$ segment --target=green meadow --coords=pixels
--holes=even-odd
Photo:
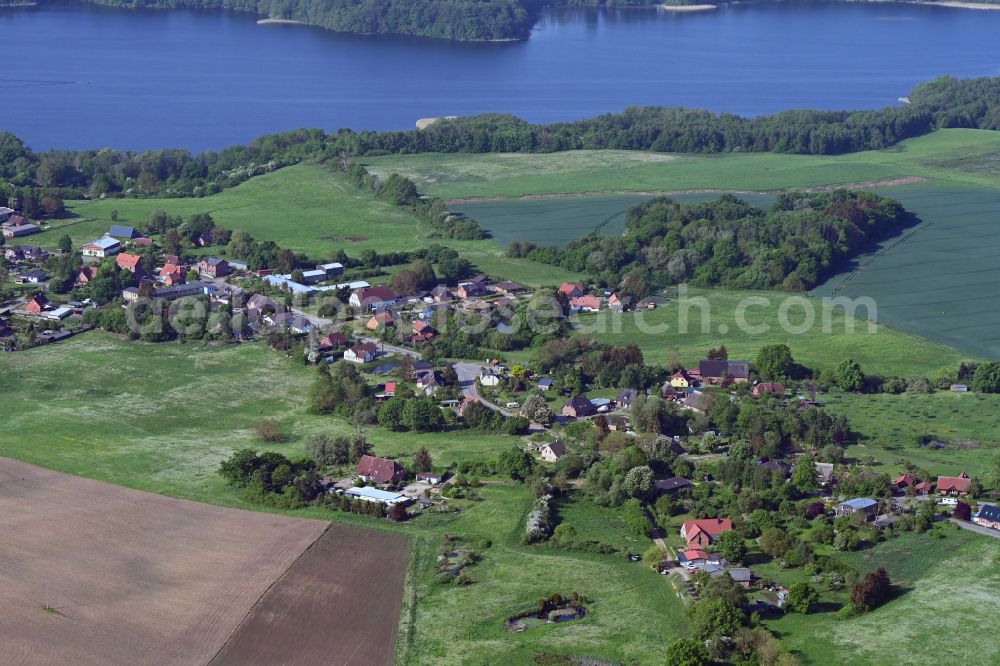
[[[731,358],[754,360],[760,347],[766,344],[787,343],[798,362],[815,369],[832,367],[849,357],[857,360],[868,373],[912,377],[935,376],[941,368],[957,369],[959,362],[971,357],[948,347],[883,325],[875,325],[846,315],[844,311],[816,299],[789,293],[698,289],[690,289],[686,299],[675,298],[651,311],[628,312],[617,316],[609,311],[577,317],[579,332],[592,334],[598,341],[614,345],[635,344],[641,348],[647,361],[663,365],[675,356],[688,367],[696,365],[709,349],[724,344]],[[744,323],[755,329],[740,326],[740,312]],[[804,328],[811,315],[814,324]],[[781,326],[784,320],[791,328]]]
[[[352,186],[331,170],[316,164],[300,164],[257,177],[211,197],[178,199],[115,199],[67,203],[74,217],[54,222],[47,232],[17,240],[22,244],[34,244],[53,249],[64,234],[69,234],[75,246],[79,246],[106,233],[112,224],[141,226],[155,210],[162,210],[171,215],[186,217],[196,213],[210,213],[219,225],[231,229],[243,229],[259,240],[273,240],[283,247],[306,253],[312,260],[325,260],[341,249],[355,257],[367,248],[382,252],[407,251],[437,243],[455,248],[484,272],[532,285],[549,284],[579,276],[555,267],[508,258],[494,241],[456,241],[434,238],[431,229],[405,209],[394,206]],[[111,219],[117,211],[117,222]]]
[[[808,615],[788,614],[765,623],[800,660],[804,666],[823,666],[830,664],[849,666],[872,666],[892,663],[913,666],[934,663],[960,663],[972,666],[988,666],[1000,662],[1000,640],[990,631],[978,631],[979,627],[992,626],[993,619],[1000,610],[1000,575],[997,564],[1000,553],[1000,541],[944,524],[923,535],[908,533],[865,550],[839,556],[862,574],[883,566],[894,584],[897,595],[892,601],[869,613],[844,620],[835,618],[835,612],[846,599],[846,593],[822,592],[820,609]]]
[[[924,178],[942,182],[963,182],[986,186],[1000,186],[1000,172],[995,168],[1000,151],[1000,134],[988,130],[942,130],[881,150],[831,156],[812,156],[768,153],[701,155],[616,151],[573,151],[550,154],[439,154],[399,155],[365,158],[363,162],[378,173],[399,173],[413,179],[424,192],[448,199],[513,198],[528,195],[559,195],[589,193],[630,193],[701,190],[774,191],[795,188],[853,184],[902,178]]]
[[[252,510],[276,511],[302,517],[351,522],[369,528],[394,530],[411,537],[412,553],[406,591],[407,604],[397,648],[401,662],[432,665],[447,660],[465,664],[527,663],[537,651],[597,657],[640,664],[661,664],[666,643],[685,633],[682,603],[661,575],[624,558],[521,545],[524,521],[533,501],[521,484],[492,479],[479,491],[484,501],[453,500],[460,512],[422,515],[407,523],[398,524],[314,508],[294,511],[273,509],[247,502],[216,475],[219,462],[240,448],[274,449],[294,457],[303,453],[306,438],[313,433],[348,434],[355,429],[340,418],[307,414],[304,400],[315,372],[257,344],[223,347],[171,344],[153,345],[124,341],[105,334],[87,333],[65,342],[20,353],[0,355],[0,456],[13,457],[53,469],[160,494]],[[395,456],[408,463],[419,446],[427,446],[439,468],[463,460],[490,459],[519,442],[518,438],[458,430],[421,436],[370,428],[366,433],[377,454]],[[503,621],[554,592],[577,592],[593,599],[590,614],[582,621],[511,635],[503,630]],[[460,534],[474,543],[489,540],[482,561],[468,571],[473,583],[463,587],[436,583],[437,559],[445,534]],[[570,514],[584,531],[604,520],[621,522],[614,510],[595,506],[583,497],[576,497]],[[284,443],[260,446],[250,427],[259,418],[278,418],[289,439]],[[639,552],[649,543],[631,542]]]
[[[828,410],[848,416],[857,441],[848,451],[849,456],[861,460],[874,458],[878,467],[894,474],[902,470],[906,461],[934,475],[956,475],[963,471],[981,478],[1000,450],[1000,395],[939,391],[932,394],[868,395],[832,393],[822,398]],[[930,438],[945,443],[945,448],[922,446]]]

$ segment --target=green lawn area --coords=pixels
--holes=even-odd
[[[356,258],[364,248],[382,252],[406,251],[436,243],[454,247],[484,272],[530,285],[555,284],[578,277],[573,273],[554,267],[504,256],[503,248],[493,241],[457,241],[431,238],[431,229],[406,210],[392,205],[354,187],[328,168],[314,164],[300,164],[257,177],[211,197],[179,199],[118,199],[67,203],[67,207],[76,217],[54,222],[50,231],[16,240],[20,244],[34,244],[53,249],[64,234],[69,234],[75,246],[79,246],[106,233],[112,224],[141,226],[155,210],[162,210],[171,215],[186,217],[196,213],[210,213],[221,226],[231,229],[244,229],[258,240],[273,240],[281,246],[305,253],[315,261],[326,260],[341,249]],[[112,211],[118,212],[118,222],[111,221]]]
[[[884,150],[832,156],[809,156],[766,153],[706,155],[666,154],[624,151],[574,151],[551,154],[436,154],[398,155],[367,158],[362,161],[378,173],[399,173],[413,179],[424,192],[450,199],[509,197],[544,194],[643,192],[703,190],[745,190],[770,191],[801,187],[849,184],[910,177],[950,181],[954,180],[990,186],[1000,185],[995,159],[1000,151],[1000,133],[983,130],[948,129],[903,142]]]
[[[917,666],[932,663],[957,663],[986,666],[1000,662],[1000,643],[991,631],[978,631],[979,627],[992,624],[1000,608],[1000,570],[996,567],[1000,553],[1000,541],[954,528],[943,524],[927,534],[920,535],[909,533],[866,550],[841,556],[861,573],[884,566],[899,593],[896,598],[873,612],[846,620],[834,618],[835,606],[843,601],[844,593],[822,595],[822,600],[831,602],[825,611],[808,615],[790,614],[766,623],[799,658],[805,666],[821,666],[834,663],[849,666],[869,666],[891,663]]]
[[[861,459],[871,456],[890,473],[901,471],[903,460],[909,461],[933,474],[956,474],[965,471],[971,475],[981,475],[991,463],[1000,443],[1000,396],[974,393],[958,394],[940,390],[934,394],[864,395],[833,393],[822,398],[830,412],[846,414],[860,443],[849,448],[850,457]],[[937,438],[947,443],[947,447],[941,450],[917,445],[917,439],[926,436]]]
[[[310,433],[350,433],[354,428],[339,418],[307,414],[304,400],[314,372],[259,344],[223,347],[132,343],[105,334],[89,333],[55,345],[0,356],[0,390],[4,397],[0,411],[0,454],[58,470],[165,495],[254,510],[277,510],[246,502],[215,475],[218,463],[239,447],[271,448],[293,456],[300,454]],[[642,565],[618,557],[571,553],[521,544],[525,516],[533,502],[524,487],[506,480],[482,487],[483,502],[452,501],[463,510],[458,513],[424,515],[402,525],[313,508],[285,513],[397,531],[411,537],[413,552],[407,586],[408,604],[398,647],[402,662],[417,664],[460,663],[527,663],[536,650],[585,655],[644,664],[662,664],[664,646],[685,632],[682,605],[663,578]],[[406,463],[419,446],[427,446],[439,467],[463,459],[491,459],[518,440],[508,437],[460,431],[422,436],[370,428],[366,433],[378,454],[398,456]],[[538,628],[517,636],[504,633],[503,621],[553,592],[575,592],[593,598],[592,612],[580,622]],[[464,587],[435,584],[436,557],[446,533],[491,540],[483,561],[470,571],[474,584]],[[263,447],[253,438],[251,422],[263,417],[280,419],[290,441]]]
[[[674,352],[687,367],[693,367],[712,348],[724,343],[731,358],[754,360],[760,347],[765,344],[784,343],[790,347],[796,360],[812,368],[831,367],[848,358],[856,359],[868,373],[907,376],[934,376],[943,367],[956,368],[960,360],[969,357],[947,347],[880,324],[870,333],[867,322],[846,320],[843,310],[830,307],[815,299],[807,299],[814,312],[814,326],[800,334],[786,332],[780,325],[782,304],[786,298],[803,299],[800,295],[772,292],[690,289],[686,309],[677,297],[651,311],[623,314],[619,317],[609,312],[579,316],[581,332],[591,332],[599,341],[615,345],[638,344],[649,363],[665,364]],[[738,324],[737,316],[742,298],[765,298],[769,303],[754,301],[745,311],[744,322],[754,326],[769,326],[766,332],[744,332]],[[805,323],[803,306],[796,305],[787,309],[787,321],[795,327]],[[702,329],[702,312],[709,312],[708,326]],[[828,333],[823,330],[824,312],[828,313]],[[849,332],[848,323],[854,323],[854,333]],[[685,311],[687,315],[687,327],[682,326]]]

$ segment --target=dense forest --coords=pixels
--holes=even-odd
[[[249,12],[266,17],[296,21],[337,31],[365,34],[400,34],[468,41],[526,39],[534,20],[536,0],[88,0],[93,3],[115,7],[148,8],[226,9]]]
[[[689,283],[701,286],[721,285],[740,288],[806,290],[833,274],[838,264],[916,221],[898,202],[867,192],[838,192],[781,194],[770,211],[764,211],[728,194],[711,203],[685,204],[660,196],[629,209],[624,234],[616,237],[591,235],[572,242],[563,249],[526,247],[522,242],[512,246],[511,253],[590,275],[604,285],[621,289],[634,300],[669,284]]]
[[[911,93],[911,105],[867,111],[845,112],[792,111],[750,118],[681,108],[639,107],[574,122],[533,125],[512,116],[486,115],[439,122],[423,130],[391,132],[299,130],[261,137],[246,145],[193,155],[183,150],[162,150],[139,153],[108,149],[35,153],[13,134],[0,132],[0,206],[7,201],[39,200],[46,196],[65,198],[102,197],[196,197],[209,195],[265,172],[307,160],[338,161],[341,157],[399,153],[442,152],[548,152],[576,149],[621,149],[703,153],[736,152],[775,152],[809,154],[832,154],[882,148],[939,128],[961,127],[1000,130],[1000,78],[957,79],[945,77],[920,85]]]

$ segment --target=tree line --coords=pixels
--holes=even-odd
[[[492,114],[441,121],[421,130],[356,132],[345,128],[329,134],[319,129],[302,129],[260,137],[248,144],[195,154],[180,149],[137,152],[108,149],[74,151],[56,150],[36,154],[11,132],[0,132],[0,203],[21,210],[22,200],[39,201],[46,196],[62,199],[110,197],[205,197],[269,171],[308,160],[336,161],[342,157],[433,152],[552,152],[577,149],[616,149],[703,153],[738,152],[769,152],[811,154],[835,154],[877,149],[942,128],[1000,129],[1000,78],[957,79],[945,76],[918,86],[910,95],[911,105],[876,110],[831,112],[796,110],[749,118],[686,108],[636,107],[579,121],[534,125],[510,115]]]

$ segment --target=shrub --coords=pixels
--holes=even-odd
[[[257,437],[264,442],[275,443],[284,441],[284,436],[280,422],[274,419],[261,419],[253,422],[253,428]]]

